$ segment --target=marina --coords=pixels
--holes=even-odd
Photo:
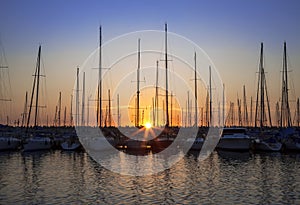
[[[0,59],[0,204],[193,204],[300,204],[300,52],[299,36],[300,2],[246,2],[228,1],[224,2],[186,1],[80,1],[76,2],[50,1],[38,1],[18,2],[5,0],[1,2]]]

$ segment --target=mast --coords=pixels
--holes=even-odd
[[[260,61],[259,68],[258,84],[257,89],[256,105],[255,114],[255,127],[257,127],[257,122],[259,118],[260,121],[260,127],[263,127],[264,111],[264,82],[263,84],[264,78],[263,61],[263,43],[261,43]],[[259,99],[259,92],[260,94],[260,119],[258,115]]]
[[[75,125],[78,126],[79,126],[79,69],[77,66],[77,77],[76,92],[76,109],[75,107],[76,111],[75,110],[76,114],[75,112],[76,117],[76,120]]]
[[[34,125],[36,128],[38,121],[37,121],[38,119],[38,107],[39,93],[39,89],[40,73],[40,64],[41,50],[41,46],[39,46],[38,60],[37,64],[38,62],[37,73],[37,84],[36,99],[35,112],[35,116]]]
[[[287,61],[286,42],[284,42],[284,47],[283,64],[282,83],[282,92],[281,111],[281,127],[285,126],[286,127],[290,127],[291,125],[291,117],[289,104],[288,89],[288,78],[287,74],[288,70]]]
[[[299,97],[297,100],[297,125],[299,128],[300,120],[300,106]]]
[[[66,107],[65,105],[64,114],[64,119],[63,124],[65,125],[63,125],[65,128],[66,124]]]
[[[27,111],[28,97],[28,92],[26,91],[25,97],[25,101],[24,108],[22,116],[22,125],[21,126],[23,127],[25,123],[25,121],[27,118]]]
[[[58,107],[56,104],[55,110],[55,114],[53,122],[53,126],[57,126],[57,117]]]
[[[117,96],[117,114],[118,126],[121,126],[120,121],[120,106],[119,93]]]
[[[102,127],[102,26],[100,26],[99,31],[100,35],[99,36],[99,65],[98,88],[98,93],[97,100],[98,104],[97,107],[97,123],[99,127]]]
[[[194,78],[195,90],[195,126],[198,127],[198,107],[197,92],[197,73],[196,58],[196,51],[194,54],[194,64],[195,62],[194,74],[195,80]]]
[[[85,72],[83,72],[83,84],[82,99],[82,112],[81,121],[81,125],[84,126],[85,124],[84,120],[85,114]]]
[[[112,124],[110,123],[112,122],[111,117],[111,102],[110,93],[110,89],[108,89],[108,103],[109,101],[108,110],[108,125],[110,128]]]
[[[156,78],[155,93],[155,115],[154,126],[158,126],[158,67],[159,63],[160,62],[156,61]]]
[[[89,115],[90,109],[89,102],[91,101],[90,98],[91,96],[88,97],[87,106],[87,115],[86,126],[89,126]]]
[[[58,126],[61,126],[61,92],[59,92],[59,101],[58,114]]]
[[[170,126],[169,125],[169,120],[168,105],[168,61],[167,46],[167,23],[165,23],[165,61],[166,77],[166,127]]]
[[[71,93],[71,97],[70,100],[71,98],[70,105],[70,126],[73,126],[73,114],[72,113],[73,107],[72,102],[73,96]]]
[[[209,126],[209,91],[207,90],[206,100],[205,107],[205,118],[206,124],[204,125]]]
[[[264,125],[265,108],[264,105],[264,80],[265,80],[263,64],[263,44],[261,44],[261,50],[260,67],[260,73],[261,77],[260,88],[260,99],[261,97],[260,104],[260,127],[263,127]]]
[[[34,95],[36,87],[37,79],[38,76],[39,78],[40,63],[41,47],[42,46],[39,46],[38,53],[37,61],[36,66],[34,77],[33,86],[31,96],[29,111],[28,115],[27,124],[27,129],[29,126],[30,120],[32,107],[33,105]],[[37,122],[36,117],[37,119],[38,101],[36,101],[35,117],[34,126],[36,126]],[[37,100],[38,98],[38,94],[36,99]],[[38,93],[38,88],[37,91]]]
[[[276,114],[275,112],[276,116],[277,127],[281,126],[280,125],[280,120],[281,122],[280,117],[279,104],[280,103],[276,102]]]
[[[152,125],[155,126],[155,103],[154,100],[155,102],[155,97],[152,97]]]
[[[250,102],[250,126],[253,126],[253,100],[251,95]]]
[[[188,118],[189,114],[188,113],[189,108],[187,107],[189,107],[188,104],[189,100],[187,100],[186,103],[186,115],[185,119],[186,117],[185,123],[185,127],[189,126],[188,125],[188,120],[189,122]]]
[[[238,126],[242,126],[242,122],[241,109],[241,101],[238,97],[237,99],[238,113]]]
[[[221,117],[220,108],[221,110],[220,104],[220,100],[218,103],[218,126],[222,125],[221,124]]]
[[[245,126],[249,126],[248,117],[247,101],[246,98],[246,89],[244,84],[243,86],[243,109],[244,107],[243,114],[244,114],[243,117],[243,125]]]
[[[171,126],[173,126],[173,94],[172,91],[170,96],[171,98],[171,109],[170,107],[171,110],[170,123]]]
[[[210,99],[209,104],[209,125],[211,126],[213,121],[212,118],[212,95],[211,80],[211,66],[209,66],[209,93],[210,91],[209,95]]]
[[[222,109],[222,126],[225,126],[225,85],[223,82],[223,97],[222,95],[223,99],[222,100],[223,102],[222,105],[223,103],[222,107],[223,111]]]
[[[190,103],[189,94],[189,90],[187,93],[187,114],[188,118],[187,116],[188,121],[188,125],[189,127],[191,122],[190,115]]]
[[[271,128],[272,126],[271,113],[270,108],[270,104],[267,90],[266,78],[265,80],[265,86],[266,96],[267,102],[268,114],[270,126]]]
[[[139,108],[140,102],[140,84],[139,86],[140,80],[140,39],[138,39],[138,59],[137,74],[137,101],[136,116],[136,127],[139,127],[140,125],[139,113],[140,107]]]

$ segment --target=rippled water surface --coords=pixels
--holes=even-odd
[[[171,168],[155,175],[143,177],[126,176],[117,174],[103,168],[89,157],[85,152],[78,152],[49,151],[45,152],[36,152],[23,154],[18,152],[0,152],[0,204],[151,204],[155,203],[162,204],[300,204],[300,155],[295,153],[289,154],[272,153],[256,154],[245,153],[215,152],[207,159],[202,162],[197,161],[197,153],[191,153]]]

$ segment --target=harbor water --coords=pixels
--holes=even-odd
[[[0,152],[0,204],[300,204],[300,153],[254,153],[246,152],[242,153],[234,152],[213,152],[210,157],[201,162],[197,160],[197,152],[191,152],[171,168],[154,175],[140,177],[121,175],[105,169],[91,158],[84,151],[76,152],[67,152],[59,150],[26,153],[16,152]]]

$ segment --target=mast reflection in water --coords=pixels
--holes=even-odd
[[[176,203],[193,204],[244,204],[300,204],[300,154],[282,154],[278,153],[256,154],[245,153],[215,152],[203,162],[197,161],[197,153],[191,153],[176,164],[172,168],[158,174],[144,177],[138,177],[119,175],[103,168],[83,152],[44,151],[31,153],[5,152],[0,153],[0,204],[95,204],[99,203],[114,204],[141,203],[145,204],[162,203],[172,204]],[[120,166],[124,169],[134,166],[135,161],[133,164],[120,164],[111,166]],[[148,162],[151,164],[155,157]]]

